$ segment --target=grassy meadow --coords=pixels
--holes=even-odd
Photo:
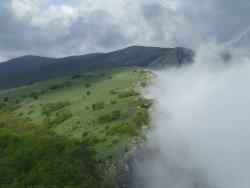
[[[120,159],[136,141],[141,135],[140,131],[142,126],[148,124],[149,118],[147,110],[153,102],[142,97],[138,89],[146,86],[151,76],[150,72],[146,70],[137,68],[120,68],[118,69],[105,70],[70,76],[62,78],[36,83],[29,82],[27,85],[5,90],[0,90],[0,110],[5,113],[10,113],[16,117],[21,117],[58,135],[63,136],[71,140],[83,141],[96,150],[95,159],[96,163],[102,164],[108,160]]]

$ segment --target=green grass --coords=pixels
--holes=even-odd
[[[98,151],[95,157],[97,161],[102,161],[116,159],[120,158],[135,141],[140,135],[140,129],[143,124],[147,124],[148,120],[136,120],[141,122],[135,122],[134,114],[147,113],[145,106],[152,102],[143,98],[135,89],[139,86],[145,86],[145,82],[149,79],[151,72],[136,68],[121,68],[119,69],[105,70],[51,80],[6,90],[0,90],[0,110],[18,116],[24,117],[30,119],[33,123],[44,126],[59,135],[65,136],[70,139],[77,140],[85,140]],[[113,113],[119,111],[119,115]]]

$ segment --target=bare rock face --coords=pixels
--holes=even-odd
[[[108,164],[109,168],[105,172],[104,178],[107,182],[111,182],[118,188],[141,188],[150,187],[151,181],[156,181],[151,175],[152,168],[155,166],[155,162],[161,162],[167,172],[162,176],[166,176],[161,183],[159,181],[159,187],[162,187],[162,183],[167,186],[172,187],[176,182],[180,182],[184,183],[180,186],[182,187],[186,186],[192,188],[214,188],[209,181],[199,168],[183,168],[182,163],[177,164],[172,161],[166,161],[166,158],[162,159],[160,155],[159,156],[160,151],[156,148],[151,148],[147,143],[146,139],[141,139],[121,160],[113,162],[112,164]],[[157,182],[153,184],[158,184]]]

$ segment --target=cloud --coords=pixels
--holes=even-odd
[[[232,0],[206,0],[201,3],[197,0],[157,0],[153,2],[149,0],[118,0],[114,1],[108,0],[75,0],[71,1],[67,0],[60,1],[44,0],[4,0],[0,2],[0,21],[1,25],[0,32],[0,59],[4,59],[27,54],[34,54],[52,56],[62,56],[100,51],[109,51],[131,45],[145,45],[169,47],[180,46],[191,47],[196,47],[201,41],[213,39],[215,38],[220,41],[226,41],[244,30],[249,24],[250,18],[249,13],[250,3],[244,0],[240,0],[236,2]]]
[[[162,188],[166,187],[177,188],[232,188],[236,187],[245,188],[249,187],[250,183],[249,177],[250,169],[250,153],[249,148],[250,136],[249,117],[250,105],[250,91],[249,87],[250,81],[250,61],[249,54],[246,56],[236,53],[231,60],[225,62],[223,56],[221,55],[225,47],[211,42],[203,45],[197,50],[195,62],[185,66],[155,72],[156,77],[153,83],[145,95],[156,100],[151,112],[152,122],[152,129],[148,136],[148,145],[152,152],[143,162],[139,164],[138,172],[139,178],[142,182],[144,188]]]

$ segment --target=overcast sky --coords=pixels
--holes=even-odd
[[[121,48],[132,45],[140,45],[170,47],[181,46],[193,48],[203,41],[212,40],[217,40],[220,42],[224,42],[237,35],[250,26],[250,0],[153,0],[44,0],[0,0],[0,61],[19,56],[30,54],[46,56],[57,57],[95,52],[105,52]]]

